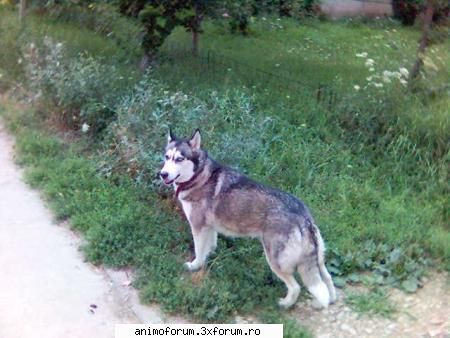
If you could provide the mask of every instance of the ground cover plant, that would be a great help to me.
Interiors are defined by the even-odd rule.
[[[199,320],[218,322],[230,320],[234,314],[260,312],[262,320],[283,321],[273,304],[285,290],[267,266],[259,244],[245,239],[221,239],[216,254],[210,259],[207,270],[193,275],[183,272],[182,265],[191,255],[191,241],[188,227],[171,200],[171,191],[161,185],[156,176],[169,124],[180,135],[189,135],[200,125],[208,151],[217,159],[236,168],[261,181],[299,196],[310,206],[327,243],[329,268],[340,287],[347,282],[395,286],[411,292],[420,287],[426,264],[438,262],[438,267],[449,267],[450,255],[448,220],[448,94],[432,98],[409,93],[402,82],[404,70],[418,33],[391,23],[376,22],[370,26],[349,22],[333,24],[310,21],[301,33],[291,20],[260,21],[249,40],[223,34],[221,26],[208,25],[202,38],[206,43],[223,39],[214,48],[246,62],[253,62],[241,44],[253,45],[253,53],[267,56],[253,61],[256,67],[294,69],[305,76],[295,93],[273,81],[263,88],[257,83],[263,79],[250,68],[241,68],[242,76],[225,64],[210,71],[196,59],[186,59],[184,64],[167,45],[166,55],[172,62],[172,73],[164,62],[144,75],[136,75],[133,60],[127,60],[126,51],[114,41],[71,24],[49,21],[44,17],[31,18],[26,32],[21,31],[11,12],[2,12],[0,44],[9,48],[0,61],[1,85],[23,94],[38,108],[35,112],[4,107],[3,114],[18,137],[18,148],[21,160],[28,168],[28,180],[44,191],[59,218],[70,218],[74,227],[87,235],[86,255],[92,262],[116,266],[134,266],[138,270],[135,285],[141,289],[143,300],[159,302],[166,310],[190,314]],[[287,31],[296,34],[309,34],[315,43],[298,46],[286,39],[283,49],[298,48],[296,58],[284,57],[282,63],[270,52],[281,48],[268,48],[272,43],[288,36]],[[331,104],[317,101],[317,84],[330,83],[340,98]],[[433,64],[445,74],[449,60],[448,49],[434,46]],[[386,60],[380,50],[384,35],[396,35],[389,43],[395,45]],[[326,48],[334,33],[341,37],[332,62]],[[308,334],[289,323],[289,336]],[[366,45],[353,43],[355,35],[370,38]],[[53,124],[55,117],[63,117],[64,127]],[[172,39],[183,41],[183,32],[176,32]],[[352,302],[359,308],[361,296],[355,296]],[[390,313],[390,309],[380,308],[380,313]],[[439,75],[430,81],[441,81]]]

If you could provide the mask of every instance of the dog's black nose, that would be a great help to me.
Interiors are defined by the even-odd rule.
[[[166,172],[160,172],[160,177],[163,179],[167,179],[167,178],[169,174]]]

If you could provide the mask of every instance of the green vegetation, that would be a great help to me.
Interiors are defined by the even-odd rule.
[[[360,313],[369,315],[374,314],[389,318],[392,316],[395,311],[395,307],[391,304],[385,290],[379,288],[374,289],[366,292],[355,292],[349,293],[346,297],[346,303],[350,305],[353,309]]]
[[[291,19],[256,18],[249,37],[230,35],[221,22],[207,22],[201,38],[200,59],[185,54],[189,40],[185,32],[177,29],[163,47],[163,57],[144,75],[136,73],[139,49],[130,27],[130,38],[118,40],[101,30],[80,28],[69,20],[61,21],[43,16],[29,16],[25,28],[20,28],[13,12],[0,9],[0,89],[18,93],[32,102],[34,110],[15,109],[4,104],[2,114],[17,137],[20,162],[26,166],[28,181],[44,191],[58,218],[70,218],[74,227],[86,234],[85,254],[90,261],[115,266],[134,266],[137,272],[136,285],[145,301],[160,303],[167,311],[182,312],[202,321],[227,322],[236,313],[260,312],[263,321],[285,321],[289,337],[309,336],[291,322],[287,322],[275,307],[276,299],[284,294],[283,286],[269,270],[258,242],[245,239],[220,239],[218,248],[205,271],[194,274],[184,272],[181,264],[192,256],[189,227],[176,210],[171,191],[161,185],[156,176],[169,124],[180,135],[188,135],[200,126],[206,146],[213,157],[245,172],[254,178],[297,195],[309,205],[320,227],[328,248],[328,266],[338,284],[353,283],[393,286],[412,292],[419,287],[428,261],[450,270],[449,193],[448,168],[449,164],[450,100],[448,91],[411,93],[404,85],[404,70],[413,62],[418,32],[389,21],[357,22],[353,20],[331,23],[309,19],[299,23]],[[449,77],[449,41],[432,47],[420,81],[423,88],[441,87]],[[387,314],[392,310],[380,305],[385,300],[385,293],[353,296],[349,301],[361,310]],[[318,88],[323,85],[326,89],[318,102]],[[275,78],[256,69],[277,73]]]

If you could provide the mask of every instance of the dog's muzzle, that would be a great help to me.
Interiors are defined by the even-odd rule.
[[[169,175],[167,172],[160,172],[160,176],[164,183],[164,184],[169,185],[170,185],[175,182],[175,180],[181,175],[177,175],[173,180],[170,180],[168,179]]]

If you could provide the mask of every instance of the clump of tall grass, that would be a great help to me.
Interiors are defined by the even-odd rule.
[[[68,58],[64,49],[64,42],[56,41],[47,35],[40,40],[26,44],[22,51],[22,60],[24,67],[27,87],[33,95],[32,100],[47,106],[51,104],[53,117],[61,120],[66,127],[73,128],[78,128],[83,124],[90,126],[95,132],[105,128],[108,123],[113,119],[115,114],[113,108],[124,89],[127,88],[132,78],[123,78],[115,66],[104,62],[101,58],[95,58],[85,53],[80,53],[72,58]]]

